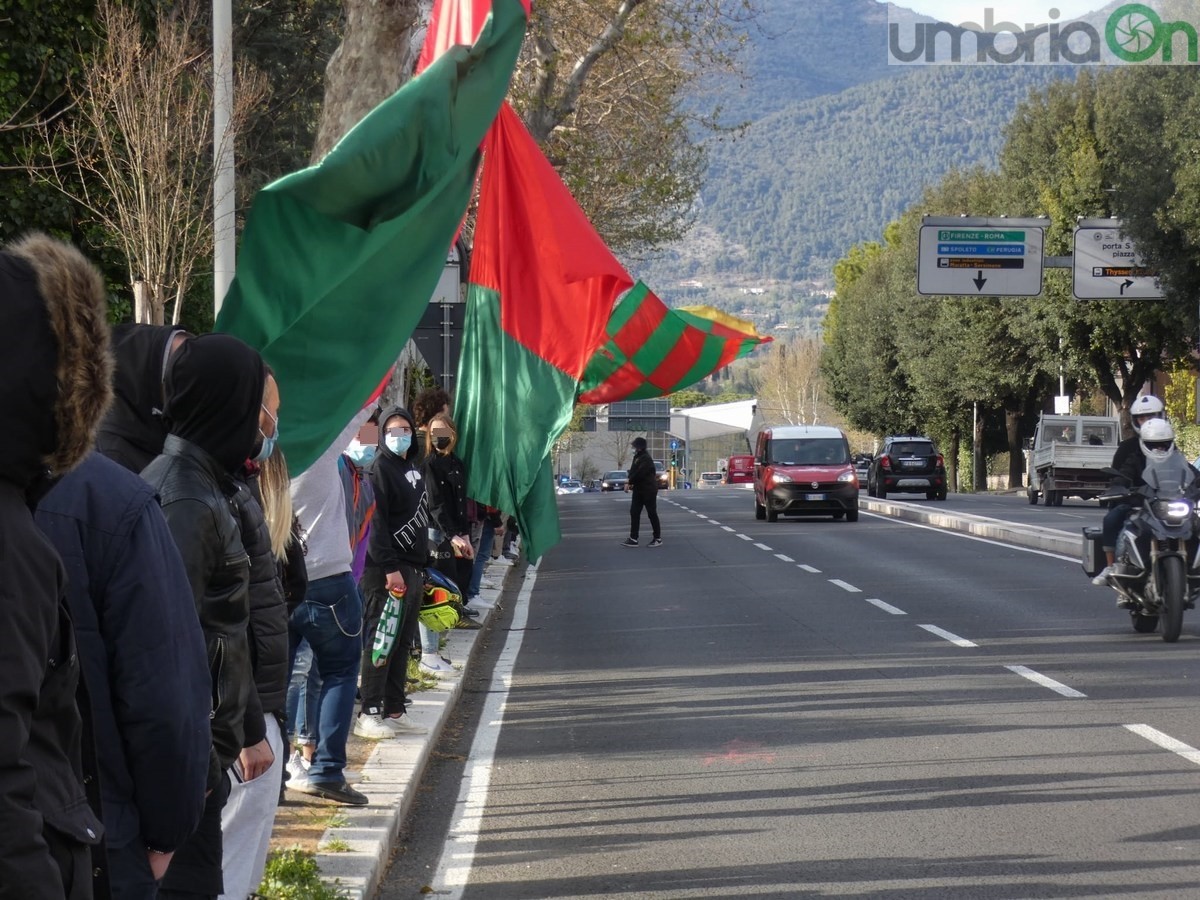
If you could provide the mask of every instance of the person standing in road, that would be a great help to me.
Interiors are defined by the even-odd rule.
[[[647,546],[653,548],[662,546],[660,522],[657,512],[658,477],[654,463],[649,455],[645,438],[637,437],[630,443],[635,452],[631,465],[627,473],[626,492],[632,493],[630,513],[631,518],[630,535],[621,545],[627,547],[637,547],[642,510],[645,510],[652,529],[652,539]]]

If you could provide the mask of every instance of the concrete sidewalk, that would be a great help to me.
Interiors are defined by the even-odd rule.
[[[464,673],[496,609],[480,609],[480,629],[454,629],[448,634],[443,654],[452,660],[455,671],[438,676],[439,688],[412,693],[407,717],[429,729],[427,734],[399,736],[377,742],[361,771],[361,779],[353,786],[370,798],[367,807],[329,806],[339,813],[340,826],[327,828],[319,843],[316,859],[323,880],[341,889],[346,897],[361,900],[375,896],[401,825],[413,803],[425,766],[461,693]],[[524,562],[507,564],[501,559],[490,562],[483,578],[498,584],[497,588],[480,590],[480,600],[497,604],[511,574],[524,567]],[[350,849],[329,852],[330,843]]]
[[[465,667],[469,665],[479,640],[495,610],[482,610],[479,620],[484,627],[479,630],[454,630],[447,638],[446,654],[454,661],[455,671],[440,678],[440,689],[415,693],[409,713],[413,720],[429,728],[428,734],[403,736],[378,742],[362,769],[362,780],[354,786],[370,798],[369,807],[336,807],[344,824],[327,829],[320,842],[316,860],[324,880],[339,887],[349,899],[365,900],[374,896],[384,874],[397,834],[412,804],[426,764],[461,693]],[[1081,538],[1044,528],[962,513],[950,513],[931,506],[892,502],[861,496],[860,510],[1030,548],[1078,558],[1081,554]],[[495,603],[522,564],[505,565],[494,560],[484,576],[500,586],[480,593],[483,600]],[[332,853],[322,849],[335,841],[350,850]]]

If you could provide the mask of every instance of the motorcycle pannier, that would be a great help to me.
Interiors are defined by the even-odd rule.
[[[1083,569],[1088,576],[1094,576],[1106,566],[1106,559],[1102,544],[1102,528],[1093,526],[1083,528],[1082,555],[1081,561]]]

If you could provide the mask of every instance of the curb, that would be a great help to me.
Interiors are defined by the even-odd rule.
[[[480,610],[478,630],[454,629],[447,637],[444,653],[454,660],[455,673],[440,676],[440,689],[414,692],[407,717],[429,729],[426,735],[402,735],[377,742],[361,771],[361,779],[353,786],[370,798],[367,807],[334,806],[346,824],[328,828],[321,837],[315,857],[322,881],[337,889],[349,900],[367,900],[377,893],[401,825],[414,802],[421,777],[444,726],[462,692],[464,672],[473,657],[481,635],[485,634],[496,609]],[[482,589],[479,596],[487,602],[498,603],[510,573],[518,564],[504,565],[494,561],[486,568],[484,577],[500,584],[499,589]],[[324,849],[334,842],[349,849],[335,853]]]
[[[1082,535],[1073,536],[1060,531],[1039,526],[1019,524],[961,512],[947,513],[921,507],[860,496],[859,508],[894,518],[926,524],[939,529],[960,532],[1013,544],[1017,546],[1080,558],[1082,553]]]

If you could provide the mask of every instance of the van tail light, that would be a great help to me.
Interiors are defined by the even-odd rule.
[[[886,469],[891,469],[891,462],[889,456],[883,455],[880,460],[880,464],[881,468]]]

